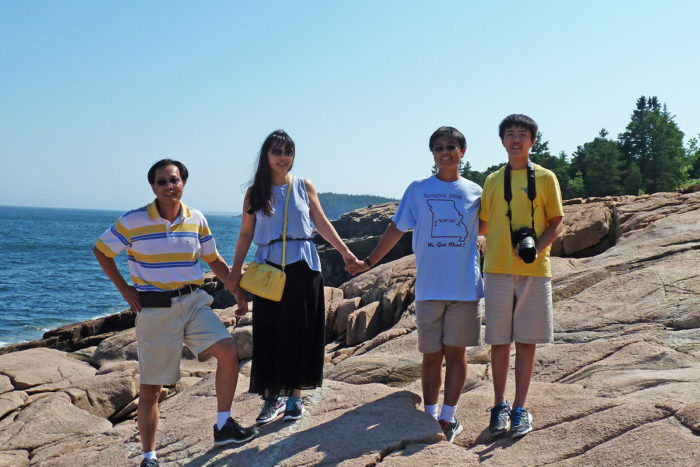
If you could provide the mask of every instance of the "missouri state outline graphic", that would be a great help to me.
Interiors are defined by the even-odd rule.
[[[468,229],[465,223],[463,222],[464,216],[457,208],[454,200],[438,199],[429,199],[425,200],[429,207],[432,215],[432,219],[431,238],[454,238],[461,242],[465,242],[468,235]]]

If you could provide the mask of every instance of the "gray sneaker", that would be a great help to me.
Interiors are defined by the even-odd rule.
[[[143,459],[140,465],[140,467],[158,467],[159,463],[157,459],[150,458],[148,459]]]
[[[511,424],[509,434],[511,438],[517,438],[523,436],[531,431],[532,431],[532,416],[524,407],[519,407],[512,410],[510,414]]]
[[[510,415],[511,411],[511,408],[507,400],[505,403],[496,405],[486,410],[491,412],[489,427],[489,431],[492,436],[499,436],[507,432],[511,425]]]
[[[234,443],[240,444],[249,441],[257,434],[257,430],[253,427],[249,428],[242,428],[236,421],[229,417],[224,426],[219,430],[215,423],[214,428],[214,445],[219,446]]]
[[[285,408],[285,398],[281,396],[273,400],[269,401],[265,401],[263,406],[256,420],[257,425],[262,425],[270,422],[274,420],[280,413],[284,412]]]
[[[440,425],[447,442],[452,443],[455,437],[459,435],[463,430],[463,428],[456,418],[454,422],[448,422],[444,420],[440,420],[438,421]]]

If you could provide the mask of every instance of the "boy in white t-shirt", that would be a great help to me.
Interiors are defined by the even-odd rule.
[[[481,187],[460,176],[460,163],[466,151],[465,136],[455,128],[442,126],[430,136],[429,147],[433,155],[437,173],[430,177],[414,181],[406,190],[395,215],[375,248],[365,260],[347,269],[353,274],[365,271],[382,259],[409,229],[413,229],[412,247],[416,257],[416,315],[419,351],[423,354],[422,383],[425,411],[438,420],[449,443],[463,430],[455,415],[456,407],[466,380],[467,368],[466,346],[479,346],[481,318],[477,304],[484,295],[480,272],[477,244]],[[443,358],[446,365],[443,407],[438,417],[438,400],[442,382],[442,370]]]

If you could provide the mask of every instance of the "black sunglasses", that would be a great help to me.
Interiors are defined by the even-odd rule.
[[[284,154],[286,156],[293,157],[295,152],[289,149],[285,149],[284,152],[279,148],[273,148],[268,151],[274,156],[280,156]]]
[[[166,186],[170,184],[176,185],[180,183],[181,179],[176,177],[172,177],[168,180],[164,179],[157,179],[155,182],[156,185],[161,187]]]
[[[445,146],[435,146],[432,148],[432,152],[435,153],[439,153],[445,151],[451,152],[461,147],[453,144],[449,144]]]

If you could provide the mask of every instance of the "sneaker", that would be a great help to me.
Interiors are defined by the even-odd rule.
[[[291,410],[289,406],[289,401],[287,402],[287,406],[284,412],[283,420],[296,420],[301,419],[305,410],[303,404],[302,398],[296,398],[293,403],[293,407]]]
[[[524,407],[519,407],[512,410],[510,414],[511,421],[511,425],[509,433],[511,438],[518,438],[532,431],[532,416]]]
[[[141,463],[139,467],[158,467],[159,463],[157,459],[153,459],[153,458],[146,459],[144,458]]]
[[[448,422],[444,420],[440,420],[438,421],[445,437],[447,441],[451,443],[457,435],[458,436],[463,430],[463,428],[456,418],[454,422]]]
[[[505,403],[496,405],[486,410],[491,412],[489,427],[489,431],[492,436],[499,436],[507,432],[511,425],[510,416],[511,408],[507,400]]]
[[[259,415],[256,419],[256,425],[262,425],[268,423],[274,420],[280,413],[284,412],[285,408],[285,401],[284,397],[279,397],[274,400],[270,401],[265,401]]]
[[[215,424],[214,427],[214,445],[219,446],[234,443],[243,443],[249,441],[257,434],[257,430],[253,427],[249,428],[242,428],[236,421],[229,417],[224,426],[219,430]]]

